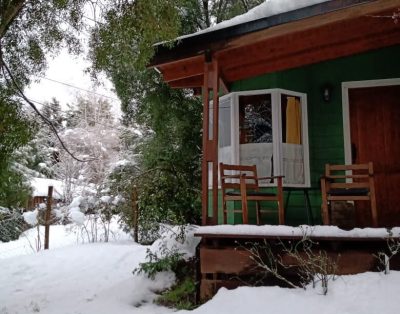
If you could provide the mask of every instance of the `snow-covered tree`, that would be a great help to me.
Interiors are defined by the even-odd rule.
[[[59,161],[56,165],[56,176],[65,182],[65,196],[67,200],[71,200],[76,189],[96,190],[100,189],[108,175],[112,166],[119,158],[120,145],[118,129],[118,125],[113,116],[110,105],[106,100],[93,97],[78,97],[76,106],[71,108],[67,113],[66,128],[60,133],[63,140],[76,155],[89,161],[83,163],[75,160],[68,154],[60,148],[58,157]]]
[[[54,167],[58,160],[59,150],[57,146],[58,142],[55,135],[50,128],[48,124],[44,123],[40,120],[34,120],[34,116],[31,117],[34,132],[32,140],[15,152],[15,167],[28,178],[35,177],[41,177],[54,178]],[[63,124],[64,116],[59,103],[54,97],[51,102],[43,104],[42,112],[43,116],[51,122],[59,133],[63,130]]]

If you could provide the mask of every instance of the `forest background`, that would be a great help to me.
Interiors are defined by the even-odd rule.
[[[154,54],[154,43],[166,41],[168,46],[174,44],[173,39],[181,35],[195,32],[248,11],[263,0],[164,0],[109,1],[103,0],[0,0],[0,205],[3,209],[0,218],[14,215],[24,208],[32,192],[30,181],[36,177],[54,178],[64,182],[63,197],[67,212],[76,203],[83,214],[97,212],[105,220],[117,213],[128,230],[132,227],[132,193],[134,185],[138,192],[138,203],[141,213],[139,221],[142,242],[153,241],[160,223],[180,224],[200,222],[201,155],[201,136],[202,112],[201,99],[194,96],[192,90],[173,90],[164,83],[159,73],[145,66]],[[106,98],[82,95],[65,110],[56,99],[39,106],[26,97],[24,90],[46,70],[47,60],[65,48],[72,54],[79,54],[86,50],[92,66],[88,69],[94,80],[103,72],[110,79],[121,102],[122,119],[115,119]],[[88,49],[83,49],[82,31],[90,34]],[[86,16],[90,6],[93,17]],[[87,19],[91,19],[93,26],[88,27]]]

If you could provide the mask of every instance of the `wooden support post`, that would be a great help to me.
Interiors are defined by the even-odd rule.
[[[202,171],[202,224],[206,225],[210,223],[214,225],[218,224],[218,138],[219,102],[218,94],[219,88],[219,72],[217,60],[212,60],[210,55],[205,57],[204,71],[203,94],[203,148]],[[212,177],[212,216],[209,220],[208,205],[209,207],[209,192],[208,188],[209,180],[209,165],[211,165]],[[210,135],[210,90],[212,90],[213,100],[212,122],[213,124],[212,132]]]
[[[203,95],[203,139],[202,144],[203,148],[202,165],[202,225],[208,225],[208,199],[209,201],[208,192],[208,157],[207,159],[208,151],[208,145],[207,145],[209,137],[209,97],[208,78],[209,80],[208,73],[208,66],[209,65],[205,64],[204,78]]]
[[[137,187],[138,186],[134,185],[132,191],[132,200],[133,218],[134,236],[134,240],[137,244],[138,242],[138,225],[139,215],[138,198]]]
[[[53,190],[53,186],[49,186],[48,188],[47,205],[45,215],[45,234],[44,245],[44,249],[49,249],[49,239],[51,219],[51,210],[52,200]]]
[[[212,221],[214,225],[218,225],[218,163],[218,153],[219,125],[219,72],[219,68],[217,60],[213,58],[212,65],[213,69],[212,76],[213,105],[213,151],[213,169],[212,173],[213,177],[212,183],[213,199],[213,214]]]

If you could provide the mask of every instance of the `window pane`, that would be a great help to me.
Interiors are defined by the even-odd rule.
[[[233,155],[231,143],[231,104],[232,96],[227,96],[219,100],[219,131],[218,144],[219,148],[218,153],[218,161],[227,164],[231,164]],[[209,110],[210,120],[209,129],[210,135],[209,139],[212,140],[213,120],[212,121],[213,113],[213,103],[211,100]],[[209,186],[211,189],[212,183],[212,169],[209,165]]]
[[[209,107],[209,127],[208,140],[213,140],[213,104],[214,103],[210,102]]]
[[[227,97],[219,101],[219,137],[218,139],[219,143],[219,147],[225,147],[231,145],[231,97]],[[209,110],[209,140],[213,140],[213,103],[211,100]]]
[[[240,149],[239,153],[240,157],[240,163],[244,165],[256,165],[259,176],[270,176],[273,172],[272,166],[273,162],[272,125],[272,113],[271,94],[260,94],[258,95],[244,95],[239,97],[239,117]]]
[[[302,144],[302,127],[301,98],[296,96],[281,94],[281,110],[282,144],[282,154],[284,183],[291,184],[305,184],[304,167],[304,148]]]
[[[230,106],[231,98],[229,97],[222,100],[220,98],[219,109],[219,147],[226,147],[231,145],[231,104]]]
[[[299,97],[292,96],[286,95],[281,95],[281,100],[282,134],[282,143],[301,144],[301,121],[302,123],[301,114],[301,102]]]
[[[257,143],[272,143],[272,119],[271,94],[263,94],[261,95],[257,95],[239,96],[239,104],[240,144]]]

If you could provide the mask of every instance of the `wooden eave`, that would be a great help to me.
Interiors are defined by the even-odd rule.
[[[325,10],[324,13],[317,14],[318,10],[313,6],[316,11],[308,18],[295,18],[292,22],[278,23],[274,26],[232,37],[217,41],[203,42],[183,54],[178,44],[175,58],[173,53],[174,49],[168,51],[164,57],[160,51],[153,60],[151,67],[156,67],[163,75],[164,79],[173,88],[191,88],[202,87],[204,80],[205,53],[209,53],[218,60],[221,75],[226,88],[235,81],[263,74],[307,65],[389,46],[400,44],[400,23],[396,24],[390,16],[400,8],[400,0],[349,1],[332,1],[324,3],[332,10]],[[341,9],[336,9],[339,3],[351,5]],[[201,37],[216,35],[205,33]],[[304,16],[304,8],[299,17]]]

